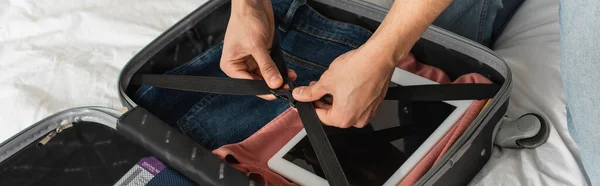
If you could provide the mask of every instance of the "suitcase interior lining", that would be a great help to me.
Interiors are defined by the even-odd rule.
[[[152,156],[152,154],[118,134],[115,129],[102,124],[90,122],[79,122],[61,132],[44,145],[39,145],[35,143],[29,145],[0,164],[0,185],[17,185],[21,186],[36,185],[112,185],[117,181],[142,158]]]

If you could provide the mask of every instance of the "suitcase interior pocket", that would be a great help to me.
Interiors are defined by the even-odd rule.
[[[91,122],[76,122],[51,138],[45,139],[47,135],[39,139],[0,163],[0,185],[18,185],[23,186],[46,185],[112,185],[120,179],[143,158],[153,156],[149,152],[118,134],[116,130],[103,124]]]

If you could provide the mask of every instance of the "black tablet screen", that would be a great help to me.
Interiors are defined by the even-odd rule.
[[[382,108],[378,114],[378,118],[371,120],[370,124],[363,128],[353,128],[343,129],[325,126],[325,130],[341,165],[351,185],[382,185],[396,172],[413,151],[407,148],[420,145],[454,110],[454,106],[441,102],[427,102],[391,103],[387,102],[388,108]],[[326,179],[317,160],[308,138],[304,137],[301,141],[292,148],[283,158],[311,172],[316,175]]]

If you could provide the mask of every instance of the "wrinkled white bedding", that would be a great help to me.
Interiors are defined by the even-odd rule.
[[[567,129],[565,103],[560,73],[560,48],[559,39],[560,33],[558,17],[559,0],[527,0],[518,11],[504,31],[493,48],[508,63],[513,75],[513,89],[507,115],[513,119],[528,113],[540,113],[552,127],[550,137],[544,145],[532,150],[496,149],[490,161],[473,181],[475,185],[586,185],[585,178],[578,164],[579,158],[577,146],[571,138]]]
[[[122,67],[134,54],[169,27],[202,4],[206,0],[183,0],[175,1],[153,0],[58,0],[50,1],[28,0],[0,0],[0,104],[0,141],[4,140],[41,119],[64,109],[82,106],[105,106],[117,109],[121,107],[117,94],[117,78]],[[497,149],[488,164],[473,181],[473,185],[584,185],[584,179],[577,163],[577,149],[567,132],[559,64],[558,0],[528,0],[507,28],[495,47],[497,51],[509,64],[513,72],[514,86],[508,116],[515,118],[529,112],[542,114],[553,126],[550,138],[546,144],[534,150]]]
[[[205,2],[205,0],[183,0],[175,1],[153,0],[61,0],[44,1],[33,0],[0,0],[0,104],[0,142],[4,140],[33,123],[49,115],[65,109],[82,106],[105,106],[115,108],[121,107],[117,94],[117,80],[120,70],[130,58],[142,48],[183,17]]]

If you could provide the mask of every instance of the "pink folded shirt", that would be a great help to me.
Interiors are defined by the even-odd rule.
[[[299,132],[303,127],[297,112],[292,109],[288,109],[247,139],[239,143],[226,145],[214,150],[213,153],[226,161],[239,170],[245,173],[250,177],[261,184],[266,186],[271,185],[297,185],[269,169],[267,163],[271,157]],[[485,106],[486,100],[475,100],[450,130],[419,162],[398,185],[412,185],[432,167],[448,150],[451,146],[466,129]],[[398,67],[405,70],[420,76],[442,84],[459,83],[493,83],[478,73],[474,73],[466,74],[457,78],[454,82],[450,82],[450,78],[440,69],[435,67],[417,62],[414,56],[410,55],[398,63]]]

